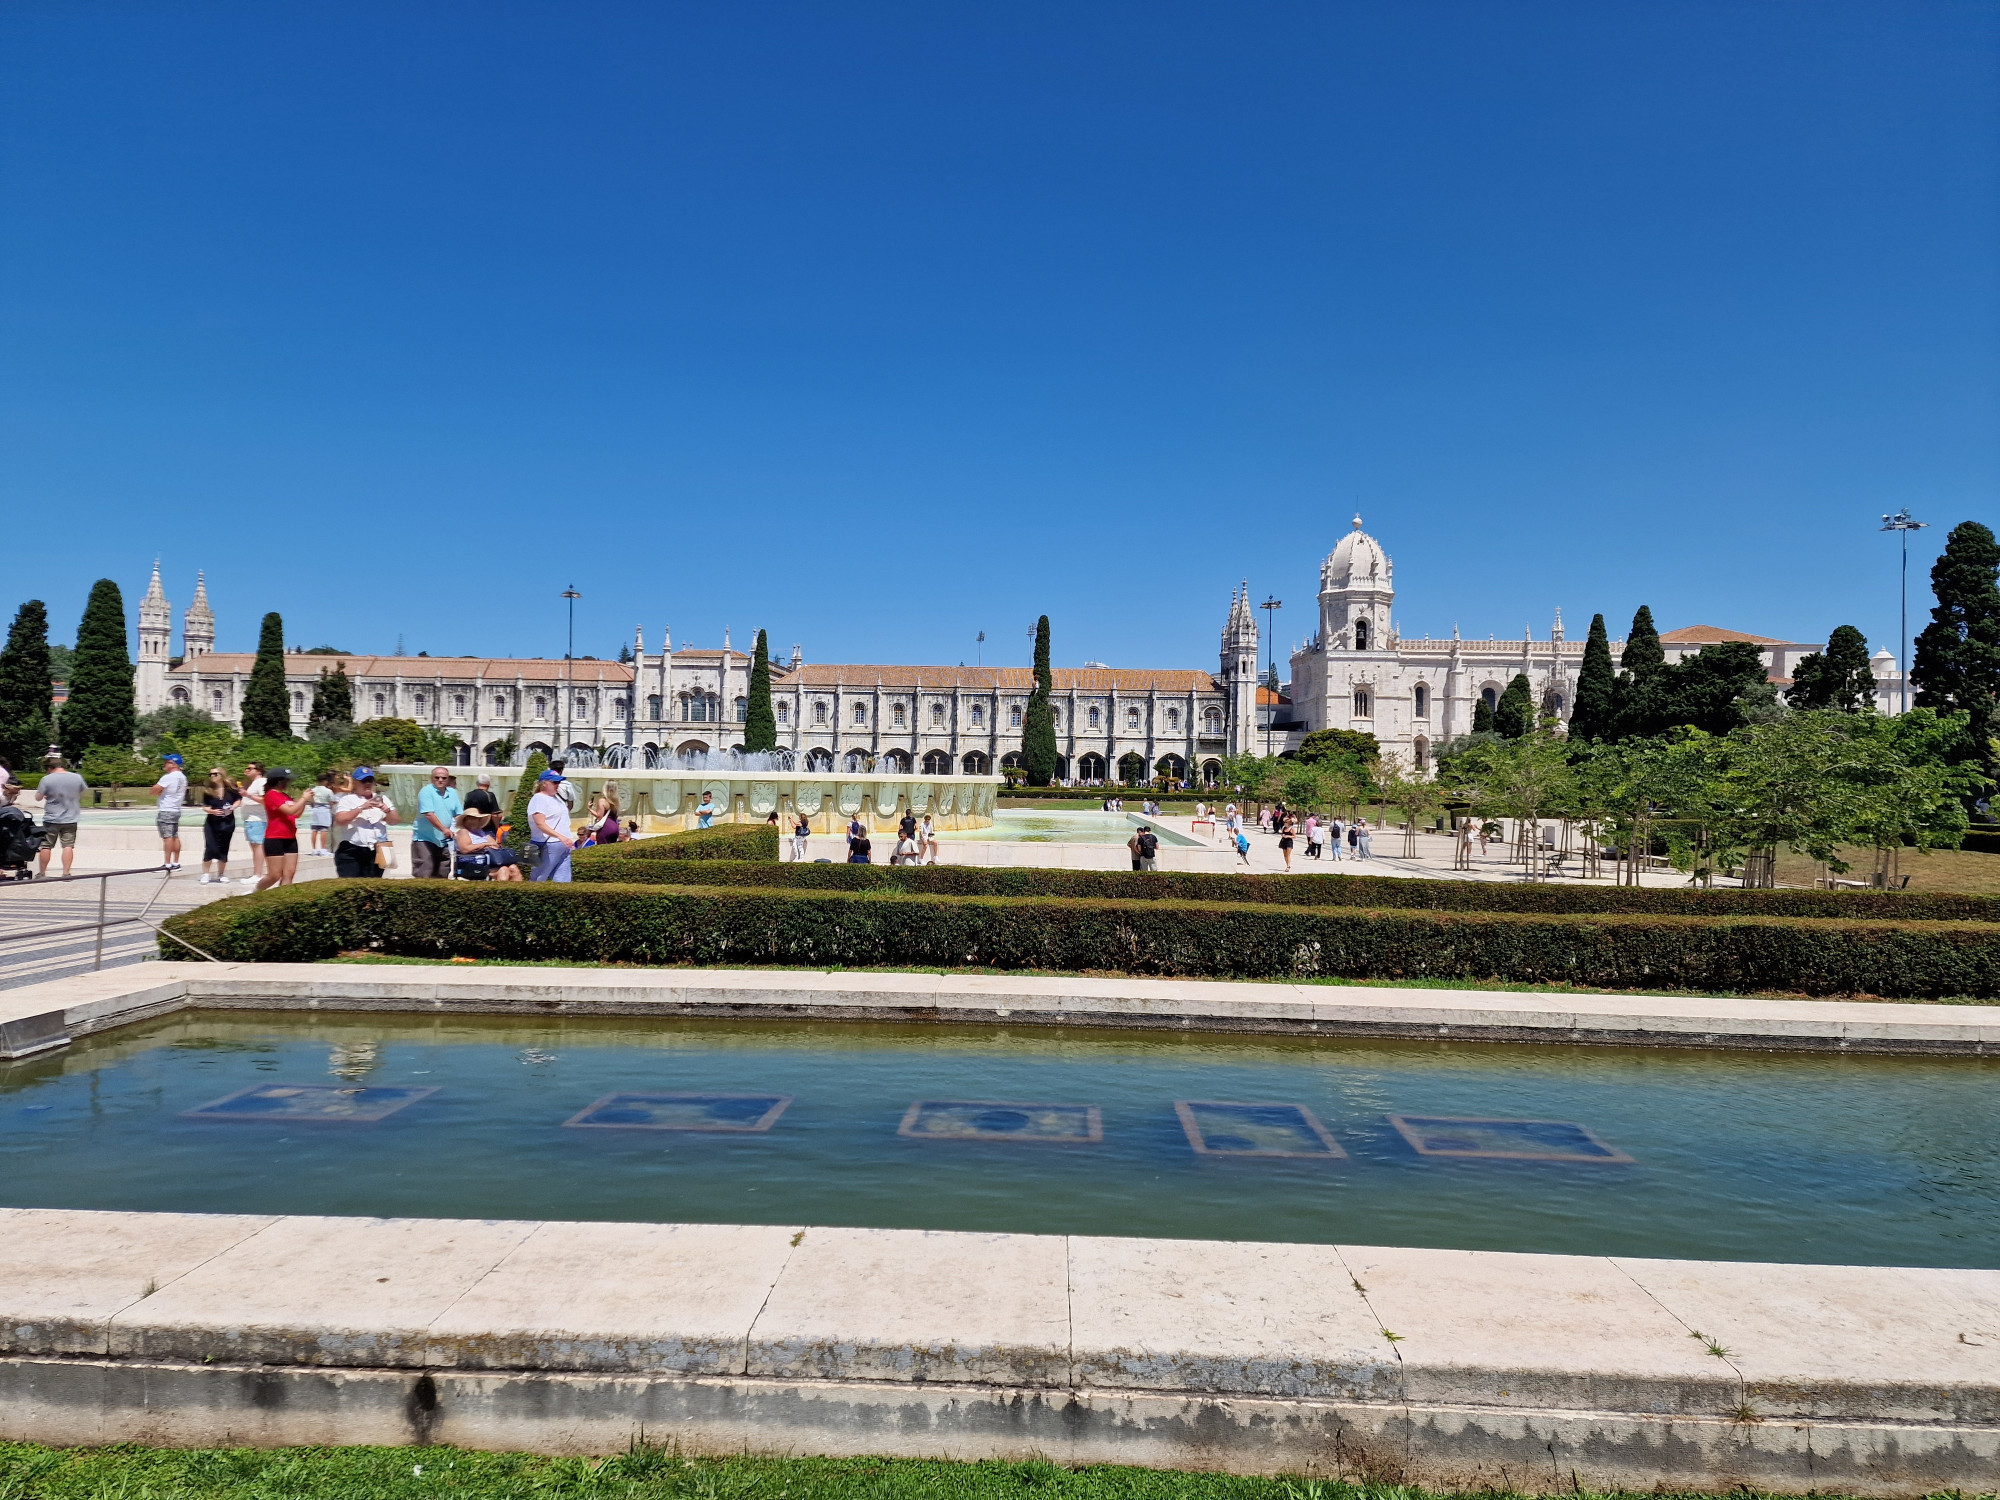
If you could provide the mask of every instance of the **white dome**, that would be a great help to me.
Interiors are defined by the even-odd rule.
[[[1322,588],[1344,588],[1387,589],[1391,587],[1392,565],[1388,555],[1376,540],[1363,531],[1361,518],[1357,514],[1353,520],[1353,530],[1341,540],[1327,558],[1322,570]]]

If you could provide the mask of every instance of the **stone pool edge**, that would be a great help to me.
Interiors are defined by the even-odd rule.
[[[2000,1479],[2000,1271],[1766,1265],[1396,1248],[770,1226],[387,1219],[0,1209],[0,1436],[63,1445],[439,1444],[556,1453],[605,1453],[641,1440],[694,1452],[1002,1458],[1357,1477],[1459,1490],[1760,1489],[1896,1496],[1993,1490]]]
[[[1979,1056],[2000,1055],[2000,1006],[1529,993],[1163,980],[782,970],[642,970],[152,962],[0,992],[0,1058],[18,1058],[84,1036],[191,1008],[327,1011],[927,1021],[1236,1031],[1276,1034]]]

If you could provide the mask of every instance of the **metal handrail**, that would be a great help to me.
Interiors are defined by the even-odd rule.
[[[46,938],[95,928],[97,935],[92,970],[101,970],[105,927],[143,922],[159,893],[149,900],[145,910],[135,916],[107,919],[108,886],[100,883],[97,921],[18,932],[0,933],[0,942]],[[170,866],[163,865],[124,870],[41,878],[34,881],[0,881],[0,889],[11,886],[36,890],[49,884],[91,880],[107,881],[120,876],[162,873],[171,874]]]

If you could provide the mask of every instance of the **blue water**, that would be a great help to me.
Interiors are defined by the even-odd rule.
[[[1736,1259],[1995,1267],[2000,1257],[2000,1062],[1235,1037],[1029,1028],[677,1021],[445,1019],[192,1013],[88,1040],[0,1070],[0,1202],[121,1209],[831,1224],[1339,1242]],[[187,1115],[238,1095],[218,1118]]]

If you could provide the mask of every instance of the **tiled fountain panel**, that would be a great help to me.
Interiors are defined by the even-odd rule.
[[[619,1092],[606,1095],[563,1123],[570,1128],[619,1129],[750,1133],[767,1132],[792,1101],[791,1095],[663,1092]]]
[[[1628,1163],[1634,1159],[1601,1141],[1583,1125],[1566,1121],[1493,1119],[1389,1115],[1390,1122],[1415,1151],[1422,1156],[1579,1162]]]
[[[1299,1104],[1196,1101],[1176,1101],[1174,1106],[1190,1145],[1198,1154],[1238,1156],[1344,1158],[1346,1154],[1311,1111]]]
[[[914,1102],[907,1111],[897,1132],[904,1137],[939,1140],[978,1140],[1066,1144],[1098,1143],[1103,1139],[1100,1108],[1093,1105],[944,1100]]]
[[[312,1085],[269,1083],[248,1088],[183,1113],[183,1118],[230,1121],[273,1121],[285,1124],[320,1123],[375,1123],[438,1090],[428,1087],[368,1087],[352,1085]]]

